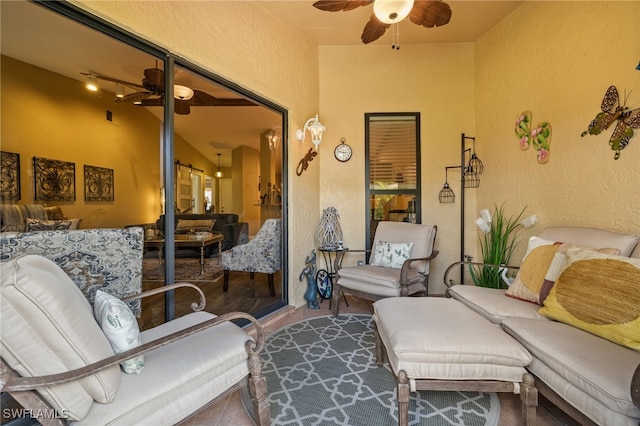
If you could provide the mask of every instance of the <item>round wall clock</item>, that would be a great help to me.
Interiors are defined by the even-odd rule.
[[[335,147],[334,154],[336,159],[342,162],[346,162],[351,158],[352,154],[352,150],[350,146],[346,142],[346,138],[340,138],[340,144]]]

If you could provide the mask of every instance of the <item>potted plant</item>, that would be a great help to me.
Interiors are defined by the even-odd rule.
[[[537,215],[531,215],[521,220],[526,208],[522,209],[517,215],[511,216],[506,215],[503,202],[499,207],[495,206],[493,216],[487,208],[480,211],[480,217],[475,221],[480,231],[480,244],[483,263],[493,265],[507,265],[513,253],[519,242],[519,231],[522,227],[529,228],[537,223]],[[495,266],[486,266],[470,265],[471,276],[476,286],[495,288],[504,288],[508,286],[502,278],[502,268]]]

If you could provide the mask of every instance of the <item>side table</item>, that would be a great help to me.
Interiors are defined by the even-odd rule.
[[[326,269],[318,269],[316,273],[316,285],[321,298],[321,302],[326,299],[330,300],[329,305],[329,309],[331,309],[331,300],[333,288],[334,287],[333,283],[336,273],[334,265],[334,260],[337,253],[345,251],[349,249],[341,245],[339,246],[322,246],[317,249],[322,253]],[[348,307],[348,303],[345,296],[345,302]]]

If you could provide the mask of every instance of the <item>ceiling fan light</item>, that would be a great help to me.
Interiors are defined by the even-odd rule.
[[[382,22],[388,24],[393,24],[399,22],[408,16],[413,6],[414,0],[375,0],[373,7],[375,16]]]
[[[86,89],[93,92],[98,91],[99,87],[97,78],[94,74],[91,74],[87,75],[87,80],[85,85]]]
[[[194,95],[194,91],[190,88],[186,86],[178,85],[174,85],[174,96],[176,99],[183,100],[190,100]]]
[[[119,83],[116,83],[115,88],[115,93],[117,98],[123,98],[125,95],[125,91],[124,86]]]

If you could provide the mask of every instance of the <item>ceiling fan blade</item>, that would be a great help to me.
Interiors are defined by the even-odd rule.
[[[416,0],[409,16],[411,21],[415,24],[429,28],[442,26],[446,24],[450,21],[452,14],[450,6],[445,2],[438,0]]]
[[[369,21],[368,21],[363,30],[361,37],[362,43],[367,44],[376,40],[381,37],[390,26],[390,24],[385,24],[378,20],[376,16],[372,14]]]
[[[135,102],[139,102],[145,100],[150,96],[151,96],[151,93],[147,92],[136,92],[124,96],[124,97],[120,98],[116,97],[115,101],[116,103],[131,102],[131,103]]]
[[[341,11],[349,11],[357,8],[362,6],[366,6],[372,3],[375,0],[319,0],[314,3],[313,6],[320,10],[332,12]]]
[[[182,101],[192,106],[256,106],[256,104],[248,100],[240,98],[218,98],[207,93],[199,90],[194,90],[194,95],[191,99],[187,101]]]
[[[164,73],[161,69],[155,68],[144,69],[144,78],[142,82],[144,87],[151,92],[156,93],[161,93],[164,88]]]
[[[162,98],[153,98],[149,99],[145,99],[141,101],[141,105],[144,106],[164,106],[164,99]]]
[[[190,107],[188,101],[183,101],[178,99],[174,99],[174,113],[182,115],[188,115],[190,112]]]

